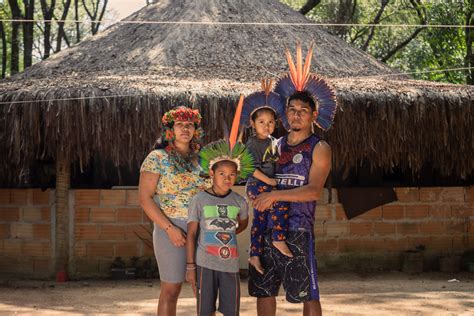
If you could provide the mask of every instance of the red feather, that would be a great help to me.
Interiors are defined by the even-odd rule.
[[[241,95],[237,106],[233,121],[229,138],[230,148],[231,152],[233,150],[234,146],[236,143],[238,134],[240,119],[243,106],[244,97],[245,96]]]

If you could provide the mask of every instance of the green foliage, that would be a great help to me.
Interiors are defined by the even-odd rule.
[[[466,83],[467,72],[463,70],[453,71],[427,72],[433,70],[465,67],[466,49],[465,28],[461,27],[443,28],[432,28],[428,27],[422,29],[415,38],[397,52],[386,61],[388,65],[403,72],[416,73],[411,75],[417,79],[457,83]],[[339,23],[372,24],[381,6],[381,0],[321,0],[323,1],[305,16],[317,22],[328,23]],[[420,12],[425,14],[427,25],[466,25],[466,13],[473,0],[435,1],[421,0],[420,5]],[[378,59],[383,60],[391,50],[411,36],[418,27],[376,27],[366,51]],[[418,25],[422,22],[412,2],[408,0],[391,0],[384,9],[379,24],[399,24]],[[328,31],[342,38],[349,43],[362,49],[370,33],[370,26],[333,26],[327,27]],[[284,3],[297,10],[303,6],[306,1],[300,0],[280,0]]]
[[[54,10],[53,19],[55,22],[51,23],[51,33],[50,40],[52,48],[52,53],[57,52],[78,42],[77,39],[83,39],[91,34],[90,23],[79,23],[79,24],[69,22],[64,24],[64,31],[66,39],[62,38],[61,45],[58,50],[57,44],[59,24],[55,21],[62,19],[66,1],[56,1]],[[33,64],[44,58],[44,36],[45,22],[36,22],[34,27],[33,42],[33,50],[32,54]],[[10,22],[4,22],[3,24],[6,35],[7,43],[7,77],[10,73],[10,60],[12,36],[12,26]],[[10,6],[7,0],[0,0],[0,19],[8,20],[12,18]],[[34,20],[43,20],[44,18],[41,6],[40,1],[36,0],[34,6]],[[79,1],[77,20],[84,21],[90,20],[81,1]],[[70,6],[67,12],[66,20],[76,20],[74,5],[74,0],[71,0]],[[100,2],[103,3],[103,0],[88,0],[84,2],[91,9],[94,3]],[[25,10],[23,0],[16,0],[24,16]],[[18,40],[23,44],[23,30],[20,26]],[[22,56],[20,56],[20,72],[24,69]],[[1,57],[1,49],[3,44],[0,40],[0,59]],[[23,54],[23,48],[20,44],[21,55]],[[51,5],[51,1],[47,1],[47,6]],[[76,35],[79,30],[79,36]],[[80,28],[76,28],[77,24]]]
[[[414,78],[419,79],[457,83],[466,83],[467,70],[430,72],[434,70],[465,67],[471,65],[466,56],[466,39],[465,28],[460,27],[444,28],[432,28],[428,27],[422,29],[413,40],[387,59],[386,63],[390,66],[403,72],[412,73]],[[320,4],[307,14],[307,17],[317,22],[334,23],[366,24],[373,23],[375,17],[380,9],[381,0],[321,0]],[[431,25],[465,25],[467,12],[473,1],[469,0],[435,1],[421,0],[419,9],[426,14],[426,24]],[[379,60],[385,60],[388,53],[413,34],[417,27],[400,27],[375,27],[372,37],[365,50]],[[411,0],[390,0],[383,11],[379,24],[402,24],[419,25],[421,21]],[[327,31],[342,38],[349,43],[363,49],[371,31],[370,26],[332,26],[326,27]],[[62,40],[60,50],[77,42],[77,38],[82,39],[91,34],[90,25],[86,23],[79,23],[79,36],[77,36],[76,23],[66,23],[64,27],[66,40]],[[44,22],[38,22],[34,28],[33,63],[37,62],[43,58]],[[7,45],[7,77],[9,74],[12,36],[11,23],[3,22]],[[0,19],[10,19],[12,16],[8,1],[4,0],[0,2]],[[57,52],[58,23],[51,23],[51,43],[53,52]],[[65,1],[56,1],[54,13],[54,20],[61,19]],[[297,10],[305,4],[307,0],[280,0],[284,3]],[[35,0],[35,19],[43,19],[40,2]],[[88,20],[86,12],[80,0],[78,20]],[[73,0],[66,19],[71,20],[76,19]],[[23,0],[17,0],[20,8],[24,10]],[[20,55],[20,70],[23,70],[23,59]],[[19,40],[22,44],[22,28],[20,28]],[[91,8],[91,3],[98,0],[86,0]]]

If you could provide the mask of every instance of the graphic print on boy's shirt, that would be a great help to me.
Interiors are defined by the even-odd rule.
[[[237,216],[240,210],[238,207],[225,204],[219,204],[215,205],[207,205],[203,207],[204,223],[204,239],[206,252],[211,255],[224,259],[234,258],[238,257],[236,235],[235,237],[235,232],[237,224]]]
[[[239,221],[244,220],[248,218],[248,203],[243,197],[231,190],[227,196],[215,196],[206,191],[202,191],[196,195],[191,200],[188,215],[188,222],[199,222],[199,234],[196,253],[196,264],[202,267],[216,271],[227,272],[239,272],[239,260],[237,246],[236,228]]]

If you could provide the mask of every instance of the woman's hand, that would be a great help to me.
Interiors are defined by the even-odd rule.
[[[166,231],[171,242],[175,247],[181,247],[185,246],[186,238],[186,236],[184,232],[178,227],[174,225],[171,225]]]
[[[195,297],[196,297],[197,285],[196,280],[196,265],[194,264],[187,264],[186,271],[186,281],[191,284],[193,291]]]

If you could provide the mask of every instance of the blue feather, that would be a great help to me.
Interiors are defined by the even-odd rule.
[[[308,81],[306,87],[306,91],[308,92],[316,98],[318,102],[318,116],[316,120],[317,126],[326,131],[332,126],[337,106],[336,98],[334,90],[330,87],[324,79],[315,76],[311,76]]]
[[[242,126],[249,127],[250,125],[251,114],[256,110],[265,106],[270,107],[277,113],[277,117],[282,119],[283,125],[287,126],[285,114],[285,99],[281,97],[275,93],[271,91],[267,98],[264,91],[260,91],[252,94],[245,98],[241,115],[240,123]]]
[[[275,92],[286,99],[287,98],[296,92],[296,89],[292,82],[290,77],[288,76],[290,75],[286,75],[277,81],[275,88]]]
[[[313,98],[318,101],[318,116],[316,120],[316,125],[325,131],[332,127],[337,106],[336,98],[334,90],[329,86],[325,80],[316,76],[312,75],[306,84],[305,89]],[[287,99],[296,92],[296,88],[288,75],[284,75],[277,83],[274,91],[284,98]]]

